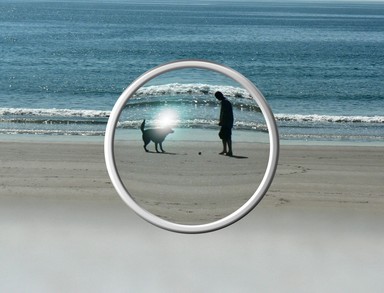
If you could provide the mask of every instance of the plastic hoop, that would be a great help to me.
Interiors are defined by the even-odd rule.
[[[111,112],[106,129],[104,144],[104,152],[107,170],[113,185],[117,192],[125,203],[130,207],[142,218],[158,227],[175,232],[192,234],[209,232],[224,228],[236,222],[246,215],[259,203],[266,193],[272,182],[276,171],[279,154],[279,138],[277,125],[272,112],[264,97],[254,84],[238,72],[229,67],[213,62],[202,60],[181,60],[164,64],[148,71],[135,80],[120,96],[116,102]],[[222,219],[210,223],[194,225],[177,224],[163,219],[147,211],[137,204],[126,189],[118,173],[115,161],[114,150],[114,144],[115,132],[119,117],[128,100],[133,96],[135,92],[147,82],[160,75],[173,70],[184,69],[187,68],[194,68],[210,70],[224,75],[236,81],[247,90],[259,106],[267,124],[270,143],[270,149],[268,162],[266,170],[260,185],[250,199],[237,210]]]

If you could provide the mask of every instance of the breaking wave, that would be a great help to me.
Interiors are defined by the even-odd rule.
[[[58,109],[54,108],[48,109],[41,109],[19,108],[0,108],[0,116],[8,116],[12,115],[21,116],[35,116],[58,117],[84,117],[88,118],[92,117],[97,118],[108,118],[110,114],[110,111],[90,110]]]
[[[216,91],[220,91],[226,96],[230,98],[236,98],[253,99],[247,91],[243,89],[238,87],[217,85],[201,84],[191,84],[169,83],[171,84],[147,86],[141,88],[133,95],[136,97],[147,96],[184,95],[209,95],[213,97]]]
[[[291,114],[276,114],[274,118],[278,121],[283,121],[306,122],[321,122],[344,123],[384,123],[384,116],[349,116],[327,115],[321,115],[315,114],[311,115]]]

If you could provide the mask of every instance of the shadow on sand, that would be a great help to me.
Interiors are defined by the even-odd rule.
[[[163,155],[187,155],[185,154],[177,153],[169,152],[165,152],[167,151],[163,152],[149,151],[145,152],[148,153]]]
[[[181,153],[165,152],[167,151],[163,152],[149,151],[145,152],[147,153],[163,155],[188,155],[185,153]],[[240,159],[248,159],[248,157],[244,156],[237,155],[234,155],[230,156],[224,156],[226,157]]]
[[[219,154],[225,156],[226,157],[240,159],[246,159],[249,158],[245,156],[233,155],[227,155]]]
[[[231,158],[241,159],[245,159],[249,158],[245,156],[233,155],[231,156],[227,156]]]

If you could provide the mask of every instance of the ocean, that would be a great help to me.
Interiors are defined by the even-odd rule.
[[[117,1],[113,2],[87,1],[80,2],[28,1],[0,1],[0,50],[1,54],[0,85],[0,134],[15,137],[23,135],[103,137],[111,109],[125,88],[140,75],[158,65],[179,59],[203,59],[226,65],[238,71],[254,83],[264,95],[275,116],[282,141],[338,142],[355,143],[384,143],[384,2],[239,2],[234,1],[152,2]],[[151,125],[156,125],[163,113],[172,113],[172,127],[179,129],[218,129],[219,105],[212,94],[220,89],[234,105],[235,123],[234,132],[267,133],[265,122],[257,106],[244,90],[231,80],[215,73],[192,69],[163,75],[139,90],[127,105],[120,118],[119,128],[137,129],[144,118]]]

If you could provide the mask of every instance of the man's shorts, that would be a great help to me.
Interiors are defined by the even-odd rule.
[[[232,131],[233,130],[229,127],[222,126],[220,130],[219,135],[220,139],[224,140],[228,140],[231,139]]]

